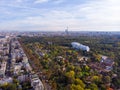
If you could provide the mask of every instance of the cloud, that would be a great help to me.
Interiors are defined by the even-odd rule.
[[[60,4],[64,2],[65,1],[67,0],[37,0],[33,3],[37,4],[41,3],[39,4],[43,3],[48,2],[55,4]]]
[[[65,26],[69,26],[70,30],[110,30],[108,31],[115,30],[120,30],[120,17],[119,19],[120,13],[120,1],[118,0],[92,0],[86,1],[86,2],[81,4],[79,1],[78,4],[76,4],[70,3],[70,2],[66,0],[68,2],[64,4],[60,4],[63,6],[62,7],[58,5],[59,6],[54,6],[54,3],[49,6],[47,3],[45,7],[41,7],[40,5],[35,4],[35,5],[30,2],[26,4],[29,6],[27,6],[23,4],[23,6],[18,5],[7,5],[9,6],[3,9],[0,9],[1,12],[4,12],[0,18],[11,18],[12,16],[12,20],[5,20],[0,23],[1,29],[8,30],[6,29],[19,30],[63,30],[67,27]],[[48,0],[36,0],[36,3],[48,2]],[[57,2],[57,1],[60,3],[64,0],[51,0],[51,2]],[[22,1],[24,4],[24,0]],[[16,11],[13,10],[15,9]]]
[[[24,0],[16,0],[16,2],[22,2]]]
[[[97,0],[96,1],[94,0],[94,1],[86,3],[82,5],[79,5],[74,8],[73,13],[75,13],[75,18],[76,16],[79,20],[80,26],[82,25],[82,28],[83,26],[85,31],[85,29],[87,30],[91,30],[89,29],[94,30],[116,30],[120,29],[120,17],[119,19],[120,13],[120,5],[119,7],[120,1],[118,0],[101,0],[97,1]],[[81,27],[78,28],[81,29]],[[83,18],[80,18],[81,17]]]
[[[37,3],[36,4],[38,3],[42,3],[50,1],[48,0],[37,0],[33,3]]]
[[[53,0],[54,4],[59,4],[64,2],[66,0]]]

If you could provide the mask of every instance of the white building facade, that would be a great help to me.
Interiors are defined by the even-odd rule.
[[[90,50],[89,46],[83,45],[77,42],[72,42],[71,44],[73,48],[78,49],[89,52]]]

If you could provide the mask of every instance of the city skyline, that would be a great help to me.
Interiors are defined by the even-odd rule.
[[[60,31],[64,31],[67,26],[68,26],[70,31],[114,31],[120,31],[120,20],[119,15],[120,15],[119,11],[120,9],[120,5],[119,7],[120,1],[118,0],[72,0],[74,1],[66,0],[8,0],[1,0],[0,3],[0,13],[1,11],[0,20],[0,31],[12,31],[10,30],[17,31]]]

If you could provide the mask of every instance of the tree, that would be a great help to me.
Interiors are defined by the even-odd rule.
[[[73,71],[75,67],[73,65],[69,64],[68,63],[67,70],[67,71],[71,71],[72,70]]]
[[[70,78],[74,78],[75,74],[75,72],[73,71],[68,71],[70,72],[66,72],[65,76],[69,77]]]
[[[93,76],[92,79],[93,82],[97,84],[98,84],[102,81],[101,80],[99,76]]]
[[[85,86],[85,85],[82,80],[81,80],[77,78],[76,80],[75,78],[75,85],[80,85],[83,89]]]
[[[70,87],[70,90],[84,90],[84,88],[83,88],[79,85],[72,84]]]
[[[4,90],[17,90],[17,88],[16,84],[12,83],[14,84],[6,83],[0,86],[0,88],[2,88]]]
[[[68,71],[70,72],[66,72],[65,77],[66,75],[67,82],[68,84],[72,84],[74,81],[75,72],[73,71]]]
[[[95,84],[91,84],[89,88],[92,90],[99,90],[97,85]]]
[[[107,84],[111,82],[111,80],[110,76],[105,76],[103,77],[103,81],[106,85]]]

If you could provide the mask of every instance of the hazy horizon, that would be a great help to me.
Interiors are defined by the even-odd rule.
[[[0,0],[0,13],[1,11],[0,20],[0,31],[64,31],[68,25],[69,29],[69,31],[120,31],[120,17],[119,19],[120,14],[119,9],[120,11],[120,0],[72,0],[74,1],[66,0],[8,0]]]

